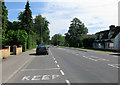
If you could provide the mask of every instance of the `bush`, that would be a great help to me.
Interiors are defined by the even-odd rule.
[[[5,36],[4,41],[6,45],[10,45],[12,47],[14,45],[18,45],[16,46],[22,45],[23,47],[23,51],[26,51],[27,40],[28,36],[27,32],[25,30],[21,30],[13,31],[15,30],[10,30],[6,33],[8,34],[5,34]]]
[[[83,44],[84,48],[92,48],[92,45],[94,41],[94,38],[87,37],[88,38],[86,38],[83,40]]]

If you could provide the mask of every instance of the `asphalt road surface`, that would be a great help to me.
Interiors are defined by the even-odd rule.
[[[66,85],[72,85],[72,83],[118,83],[118,67],[119,69],[118,58],[119,56],[115,54],[99,52],[86,51],[82,50],[78,50],[70,48],[50,47],[49,50],[49,55],[36,55],[35,50],[32,50],[32,52],[28,54],[30,58],[28,62],[24,62],[26,63],[19,69],[17,73],[13,74],[12,78],[11,78],[6,82],[9,83],[63,83]]]

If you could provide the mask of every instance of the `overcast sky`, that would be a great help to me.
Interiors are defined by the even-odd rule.
[[[80,19],[85,25],[88,29],[89,34],[93,34],[99,31],[103,30],[107,30],[110,25],[118,25],[118,4],[119,0],[29,0],[30,2],[30,6],[32,11],[32,15],[34,19],[36,15],[40,14],[44,16],[50,23],[49,27],[50,29],[50,36],[52,36],[57,33],[60,33],[64,35],[68,30],[71,22],[74,17],[76,17]],[[18,14],[21,12],[19,11],[24,11],[25,5],[27,0],[5,0],[7,8],[9,13],[8,18],[10,21],[14,21],[17,20]]]

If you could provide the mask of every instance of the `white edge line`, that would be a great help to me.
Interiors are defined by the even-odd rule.
[[[69,80],[66,80],[66,83],[69,85],[71,85]]]
[[[61,69],[60,71],[63,76],[64,74],[64,73]]]

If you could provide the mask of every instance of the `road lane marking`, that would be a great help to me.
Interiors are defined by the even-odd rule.
[[[42,75],[35,75],[37,76],[32,76],[34,77],[30,80],[40,80],[41,76]]]
[[[61,76],[59,75],[36,75],[32,76],[24,76],[22,79],[22,81],[31,81],[32,79],[32,81],[45,80],[52,80],[57,78]]]
[[[60,67],[57,63],[57,67],[60,68]]]
[[[32,71],[43,70],[56,70],[61,68],[47,68],[45,69],[24,69],[20,71]]]
[[[64,74],[64,73],[61,69],[60,71],[63,76]]]
[[[52,75],[52,79],[54,79],[60,77],[60,75]]]
[[[100,58],[99,60],[105,61],[109,61],[111,60],[103,59],[105,58]]]
[[[50,80],[50,75],[44,75],[41,80]]]
[[[119,68],[120,64],[108,64],[108,66],[115,67],[115,68]]]
[[[55,58],[52,59],[57,60]]]
[[[71,85],[69,80],[66,80],[66,83],[69,85]]]
[[[24,80],[31,80],[29,78],[31,77],[29,76],[25,76],[21,79]]]
[[[15,73],[16,74],[29,62],[32,61],[33,58],[32,57],[29,59],[19,68],[9,77],[8,78],[4,83],[7,83],[14,75],[15,77]]]
[[[78,55],[80,54],[75,54]]]
[[[97,62],[99,60],[94,59],[89,57],[83,56],[84,58],[92,60]]]
[[[54,62],[57,63],[57,61]]]

